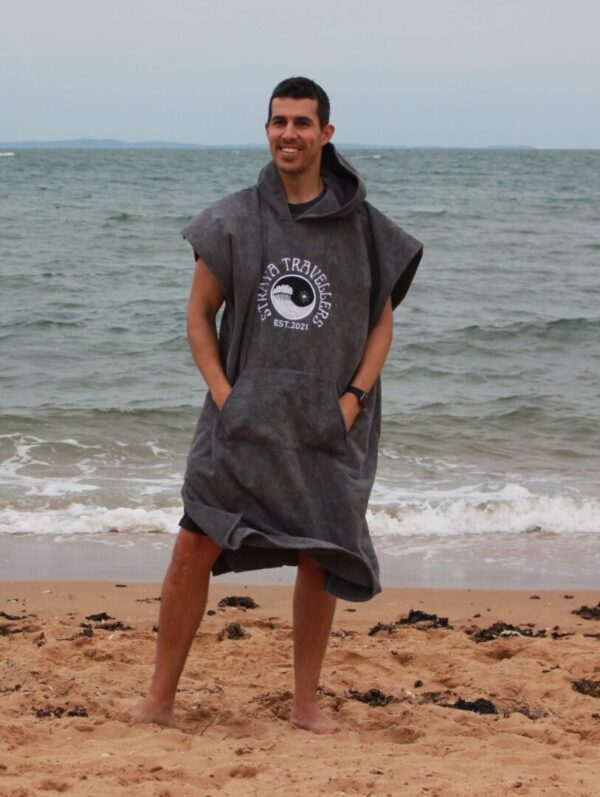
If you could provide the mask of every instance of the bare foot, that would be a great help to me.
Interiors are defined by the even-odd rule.
[[[130,715],[130,724],[153,723],[169,727],[173,726],[175,721],[174,716],[174,709],[172,704],[165,705],[148,695],[148,696],[135,706]]]
[[[301,709],[295,708],[291,711],[290,722],[297,727],[311,731],[317,734],[328,734],[333,733],[338,730],[337,724],[332,720],[316,705]]]

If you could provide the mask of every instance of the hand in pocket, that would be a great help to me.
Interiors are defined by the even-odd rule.
[[[361,409],[361,407],[356,396],[351,393],[344,393],[339,400],[340,408],[346,427],[346,431],[349,432],[353,425]]]

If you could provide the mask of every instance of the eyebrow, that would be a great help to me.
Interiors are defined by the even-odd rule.
[[[292,119],[297,123],[301,122],[306,123],[313,124],[314,120],[309,117],[305,116],[297,116]],[[271,123],[285,121],[288,119],[284,115],[278,114],[272,116],[270,121]]]

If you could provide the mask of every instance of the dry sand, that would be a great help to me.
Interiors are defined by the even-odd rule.
[[[557,592],[476,591],[388,590],[366,605],[340,602],[322,677],[323,706],[336,717],[341,730],[330,737],[319,737],[288,725],[292,679],[291,656],[290,588],[213,584],[206,619],[195,641],[178,693],[176,729],[128,725],[127,714],[150,680],[155,644],[159,587],[155,584],[5,582],[0,588],[0,645],[3,653],[0,686],[0,795],[18,796],[57,792],[79,795],[266,796],[287,795],[393,795],[431,797],[522,795],[600,796],[600,698],[579,693],[572,684],[583,679],[600,681],[600,621],[573,615],[572,609],[599,603],[600,593],[573,591],[573,598]],[[485,628],[498,621],[516,624],[546,636],[506,636],[478,643],[465,630],[472,627]],[[412,609],[447,617],[453,628],[433,628],[429,622],[398,626],[369,636],[369,630],[379,621],[392,624]],[[218,608],[218,600],[229,594],[254,597],[258,609]],[[396,699],[384,705],[367,705],[350,696],[374,688]],[[490,700],[497,713],[484,714],[452,707],[458,701]],[[85,619],[88,614],[105,612],[128,628],[109,630]],[[218,633],[230,622],[239,623],[249,634],[248,638],[218,640]],[[554,626],[569,636],[551,637]]]

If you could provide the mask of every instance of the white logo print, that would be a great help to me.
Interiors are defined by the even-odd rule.
[[[316,302],[316,294],[308,280],[301,276],[284,275],[275,282],[270,293],[271,302],[278,313],[286,319],[291,320],[301,320],[310,315],[314,309]]]
[[[261,322],[271,318],[274,326],[303,331],[309,330],[309,320],[315,327],[322,327],[330,315],[332,304],[332,296],[331,287],[326,274],[319,266],[301,258],[284,257],[277,263],[269,263],[263,272],[257,294],[257,308]]]

